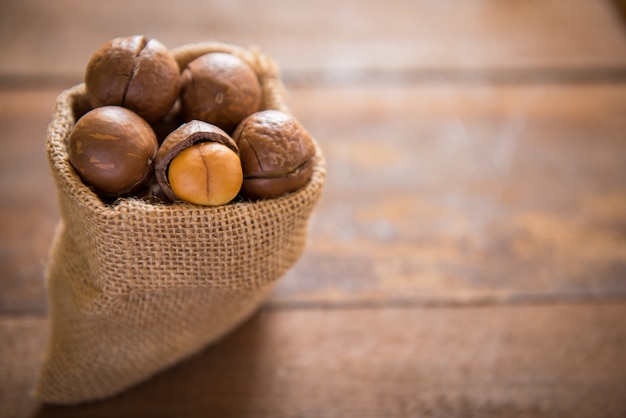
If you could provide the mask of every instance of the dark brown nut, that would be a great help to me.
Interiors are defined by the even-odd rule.
[[[135,192],[134,196],[143,201],[147,203],[158,204],[171,203],[171,199],[168,198],[162,190],[158,183],[154,174],[146,181],[144,186]]]
[[[85,75],[85,84],[90,103],[94,107],[109,105],[121,106],[132,110],[151,124],[166,115],[178,97],[180,82],[180,72],[177,62],[167,48],[158,41],[141,36],[131,36],[112,39],[95,52],[88,63]]]
[[[312,138],[299,122],[290,116],[282,112],[274,110],[266,110],[252,114],[241,123],[232,136],[239,149],[244,178],[241,195],[250,199],[273,198],[297,190],[306,184],[311,176],[314,166],[315,147]]]
[[[132,111],[118,106],[104,106],[89,111],[76,122],[68,138],[68,151],[69,161],[76,170],[84,183],[95,188],[97,192],[110,196],[125,196],[142,187],[152,173],[154,160],[158,149],[158,145],[155,134],[149,124]]]
[[[243,179],[243,175],[237,147],[232,138],[225,132],[217,126],[201,121],[194,120],[182,125],[165,138],[159,149],[155,162],[155,171],[157,180],[164,193],[173,201],[181,200],[200,205],[216,206],[228,203],[236,197],[240,189]]]
[[[231,54],[218,52],[203,55],[190,62],[183,71],[181,77],[181,88],[180,95],[182,111],[186,120],[201,120],[216,125],[230,134],[244,118],[258,110],[261,102],[261,88],[257,75],[249,65],[239,58]]]

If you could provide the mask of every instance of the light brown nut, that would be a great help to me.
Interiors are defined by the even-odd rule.
[[[313,171],[315,150],[313,141],[309,134],[300,123],[289,115],[275,110],[267,110],[253,113],[241,123],[233,135],[239,149],[244,178],[241,195],[250,199],[273,198],[297,190],[306,184],[311,176]]]
[[[229,148],[217,142],[202,142],[185,149],[171,161],[168,172],[168,178],[173,192],[180,199],[197,205],[216,206],[226,204],[236,197],[240,189],[243,180],[240,160],[236,154]]]
[[[214,206],[227,203],[237,196],[243,180],[243,175],[237,147],[231,137],[218,127],[201,121],[194,120],[182,125],[166,137],[158,151],[155,163],[155,172],[158,183],[165,194],[173,201],[183,200],[196,204]]]

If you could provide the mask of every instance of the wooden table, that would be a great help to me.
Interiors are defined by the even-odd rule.
[[[102,2],[24,0],[0,4],[0,181],[3,197],[0,206],[0,417],[192,417],[626,417],[626,26],[617,6],[608,0],[535,1],[347,1],[178,2],[109,0]],[[56,194],[43,147],[55,97],[64,89],[81,82],[84,66],[93,51],[110,38],[138,33],[153,37],[171,47],[210,39],[259,47],[279,62],[293,112],[317,139],[327,159],[329,180],[312,220],[306,252],[252,319],[219,341],[147,382],[111,399],[75,407],[40,405],[30,397],[49,332],[43,272],[59,213]]]

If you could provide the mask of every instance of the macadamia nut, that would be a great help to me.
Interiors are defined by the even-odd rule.
[[[233,135],[239,149],[244,178],[241,193],[245,198],[256,199],[277,197],[296,190],[305,185],[312,174],[315,150],[312,138],[299,122],[286,113],[275,110],[267,110],[253,113],[241,123]]]
[[[171,161],[168,173],[168,178],[173,192],[179,199],[199,205],[216,206],[228,203],[236,197],[241,187],[243,179],[241,165],[239,158],[231,149],[219,143],[211,142],[202,142],[194,145],[184,150]]]
[[[148,123],[130,110],[116,106],[104,106],[89,111],[76,122],[68,139],[68,153],[70,162],[85,183],[104,195],[119,196],[130,194],[142,186],[152,174],[154,161],[158,148],[156,136]]]
[[[203,55],[190,62],[183,71],[181,77],[181,90],[180,95],[182,112],[187,120],[201,120],[216,125],[230,134],[243,119],[258,110],[261,102],[261,87],[257,76],[253,69],[245,62],[236,56],[226,53],[215,52]]]
[[[232,138],[217,126],[202,121],[194,120],[182,125],[167,136],[160,147],[155,160],[155,170],[156,178],[164,193],[173,201],[182,200],[197,204],[215,206],[227,203],[236,197],[240,189],[243,179],[243,175],[237,147]]]
[[[139,36],[113,38],[94,53],[87,65],[85,76],[86,91],[92,106],[97,107],[108,105],[122,106],[135,112],[151,124],[166,115],[178,98],[180,81],[178,64],[167,48],[157,40]]]

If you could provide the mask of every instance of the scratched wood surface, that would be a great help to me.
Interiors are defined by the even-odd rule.
[[[175,6],[165,0],[141,1],[111,0],[87,3],[77,0],[22,0],[18,2],[2,1],[0,17],[0,39],[3,58],[0,62],[0,74],[13,80],[34,79],[41,81],[76,79],[82,77],[84,64],[97,47],[112,37],[139,33],[154,37],[171,47],[207,39],[246,45],[258,45],[280,62],[287,78],[305,82],[311,77],[332,80],[357,79],[365,73],[399,74],[403,77],[425,73],[437,78],[449,71],[540,70],[585,71],[626,65],[626,45],[617,8],[610,0],[527,1],[377,0],[319,0],[315,2],[275,0],[249,1],[242,0],[216,1],[178,0]]]
[[[621,417],[626,415],[626,321],[626,118],[626,21],[611,1],[441,1],[335,2],[239,1],[123,2],[116,0],[98,3],[25,1],[0,3],[0,191],[0,413],[0,417],[103,416],[338,417],[477,416],[538,417]],[[70,409],[39,405],[30,395],[45,346],[49,327],[43,271],[59,212],[43,144],[55,97],[64,89],[81,81],[84,64],[94,50],[111,37],[142,32],[172,46],[208,39],[259,46],[281,64],[292,110],[319,142],[328,161],[328,185],[311,221],[307,252],[279,283],[257,316],[222,340],[144,384],[113,399]]]
[[[265,310],[220,342],[157,376],[148,382],[110,400],[73,407],[58,407],[33,404],[25,396],[35,375],[40,346],[45,343],[47,319],[36,317],[7,318],[0,322],[0,331],[15,343],[8,348],[8,354],[21,360],[16,364],[3,356],[0,360],[1,369],[13,384],[2,386],[7,394],[15,396],[3,404],[4,413],[14,410],[31,417],[109,417],[114,416],[177,417],[181,416],[204,417],[459,417],[622,417],[624,412],[623,394],[626,390],[624,352],[626,306],[620,304],[576,305],[461,307],[455,309],[407,308],[328,310]]]

